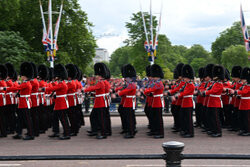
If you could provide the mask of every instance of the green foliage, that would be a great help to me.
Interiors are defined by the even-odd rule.
[[[88,20],[87,14],[81,10],[78,0],[64,0],[63,14],[61,20],[61,21],[58,39],[58,43],[59,49],[57,53],[58,59],[57,63],[72,63],[76,64],[84,71],[87,66],[92,60],[95,55],[96,42],[93,35],[91,30],[92,24]],[[0,2],[0,19],[1,17],[0,30],[3,31],[11,31],[20,32],[20,36],[26,41],[30,47],[30,52],[39,52],[44,58],[35,59],[35,63],[40,63],[39,60],[45,61],[46,57],[41,40],[42,38],[42,23],[40,9],[38,0],[4,0]],[[61,0],[53,0],[52,7],[54,11],[59,11],[61,2]],[[43,10],[47,11],[48,0],[42,0],[43,6]],[[58,15],[53,15],[52,21],[53,19],[54,26],[57,19]],[[45,19],[47,23],[47,15],[45,15]]]
[[[163,68],[164,75],[164,79],[173,79],[173,72],[171,72],[169,68]]]
[[[187,59],[187,63],[190,64],[193,60],[195,58],[203,58],[204,60],[208,60],[209,56],[209,53],[200,45],[196,44],[194,45],[189,49],[185,52],[185,58]]]
[[[192,66],[195,72],[195,75],[198,76],[198,72],[199,68],[203,67],[207,64],[208,64],[207,60],[203,58],[194,58],[191,63],[190,65]]]
[[[219,64],[221,64],[222,60],[222,53],[224,50],[232,45],[244,45],[244,41],[242,33],[241,24],[240,22],[234,22],[232,26],[229,28],[220,33],[220,35],[212,44],[212,56],[217,60],[215,61]]]
[[[248,53],[246,51],[245,47],[242,45],[232,45],[224,51],[222,53],[222,60],[221,60],[223,65],[230,70],[235,65],[239,65],[243,67],[246,66],[250,66],[250,61],[248,61]]]

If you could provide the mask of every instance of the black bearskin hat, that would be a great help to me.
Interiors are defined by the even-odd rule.
[[[38,68],[38,74],[39,78],[43,80],[47,80],[48,78],[49,72],[48,67],[42,64],[43,65],[39,65]]]
[[[124,68],[125,66],[124,64],[121,68],[122,77],[125,78],[124,72]]]
[[[230,80],[230,73],[228,69],[225,69],[225,78],[228,80]]]
[[[124,78],[132,78],[136,77],[136,71],[134,67],[130,64],[128,64],[123,67],[124,72],[123,70],[124,76]]]
[[[49,79],[48,77],[49,81],[52,81],[54,77],[54,69],[53,68],[49,68]]]
[[[94,66],[95,75],[98,75],[102,77],[102,78],[106,78],[106,69],[104,65],[104,63],[96,63]]]
[[[69,76],[72,80],[76,79],[78,73],[76,72],[78,72],[75,66],[76,65],[71,64],[67,64],[65,67],[68,73],[68,78]]]
[[[241,74],[242,68],[241,66],[234,66],[232,69],[232,71],[231,76],[235,78],[240,78]]]
[[[104,65],[106,73],[105,79],[110,79],[110,71],[106,64],[102,63]]]
[[[159,65],[155,64],[154,63],[151,67],[151,76],[154,77],[158,77],[162,79],[164,78],[164,74],[162,69]]]
[[[247,81],[247,79],[250,75],[250,68],[248,67],[244,67],[246,68],[242,68],[244,69],[242,70],[240,79],[246,79]]]
[[[80,81],[82,80],[83,76],[82,72],[79,68],[79,74],[77,80]]]
[[[182,74],[182,69],[184,65],[183,63],[178,63],[180,64],[177,64],[176,68],[178,73],[178,77],[180,77]]]
[[[80,74],[80,70],[77,65],[74,65],[76,69],[77,73],[76,78],[78,80]]]
[[[192,67],[188,64],[187,64],[183,66],[182,70],[182,74],[181,74],[183,78],[195,79],[194,78],[194,71]]]
[[[6,63],[5,65],[8,71],[8,76],[11,78],[15,77],[14,76],[15,70],[14,66],[10,63]]]
[[[33,77],[33,72],[34,74],[33,69],[33,68],[31,64],[28,62],[23,62],[20,67],[20,74],[21,76],[25,76],[30,79],[34,78]]]
[[[225,78],[225,70],[223,66],[219,65],[215,65],[213,68],[213,77],[214,79],[219,78],[217,79],[224,80]]]
[[[56,78],[57,77],[63,80],[66,80],[68,78],[68,74],[66,69],[64,65],[60,64],[56,64],[54,68],[54,77]]]
[[[207,64],[207,65],[204,70],[204,78],[208,76],[211,78],[213,78],[213,70],[214,64]]]
[[[148,65],[146,68],[146,75],[147,77],[151,77],[151,69],[150,71],[151,65]]]
[[[16,71],[14,72],[13,81],[17,81],[18,77],[18,73]]]
[[[33,78],[37,78],[38,72],[37,66],[32,62],[30,62],[33,68],[33,73],[34,71]]]
[[[200,79],[204,78],[204,71],[205,71],[204,67],[200,67],[202,68],[199,68],[198,73],[200,74],[198,74]]]
[[[8,70],[6,66],[1,64],[0,67],[0,79],[4,80],[5,79],[7,78],[8,74]]]
[[[175,67],[173,74],[174,79],[178,79],[179,76],[178,71]]]

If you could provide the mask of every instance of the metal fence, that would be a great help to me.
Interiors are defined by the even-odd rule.
[[[174,141],[170,141],[162,144],[163,149],[165,153],[164,154],[160,154],[132,155],[47,155],[25,156],[0,156],[0,161],[19,161],[40,160],[128,160],[149,159],[161,159],[165,161],[166,163],[166,167],[181,167],[181,161],[187,159],[211,159],[244,160],[250,160],[250,155],[240,154],[182,154],[182,152],[184,148],[184,143]]]

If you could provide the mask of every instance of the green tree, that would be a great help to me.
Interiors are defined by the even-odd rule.
[[[223,65],[230,70],[235,65],[239,65],[244,67],[245,66],[250,66],[250,62],[248,60],[248,53],[246,51],[245,47],[242,45],[232,45],[224,51],[222,53],[222,60],[221,60]]]
[[[187,63],[190,64],[193,60],[195,58],[202,58],[206,60],[210,59],[209,58],[209,53],[200,45],[196,44],[194,45],[184,53],[186,54],[184,55],[187,60]]]
[[[240,22],[234,22],[232,26],[229,28],[220,33],[220,36],[216,38],[215,42],[212,43],[212,48],[211,46],[212,52],[212,56],[217,60],[215,61],[219,64],[221,64],[222,58],[222,53],[224,50],[232,45],[244,45],[244,41],[242,33],[241,24]]]
[[[191,63],[190,65],[192,66],[195,72],[195,75],[198,76],[198,72],[199,68],[203,67],[207,64],[208,64],[207,60],[203,58],[194,58]]]

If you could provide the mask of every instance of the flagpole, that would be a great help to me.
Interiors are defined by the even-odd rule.
[[[51,39],[51,51],[53,51],[53,35],[52,20],[52,0],[49,0],[49,11],[48,9],[49,15],[49,27],[50,25],[49,29],[50,27],[50,32],[49,32],[51,36],[50,35]],[[53,68],[54,66],[54,61],[52,57],[52,60],[50,62],[50,67]],[[53,56],[53,53],[50,53],[50,56]]]
[[[158,43],[158,38],[161,27],[162,12],[163,6],[163,2],[162,0],[161,6],[160,17],[159,18],[158,29],[156,33],[154,44],[153,47],[154,45],[153,49],[154,47],[154,55],[156,58],[156,53],[157,49],[156,46],[158,45],[157,41]]]
[[[151,39],[150,43],[152,44],[150,44],[151,54],[152,60],[151,65],[154,64],[154,60],[153,49],[153,24],[152,9],[152,0],[150,0],[150,25],[151,35]]]
[[[149,46],[149,43],[149,42],[147,30],[145,20],[144,15],[142,11],[141,0],[140,2],[141,16],[142,16],[144,29],[146,40]],[[148,45],[148,49],[149,47]]]

